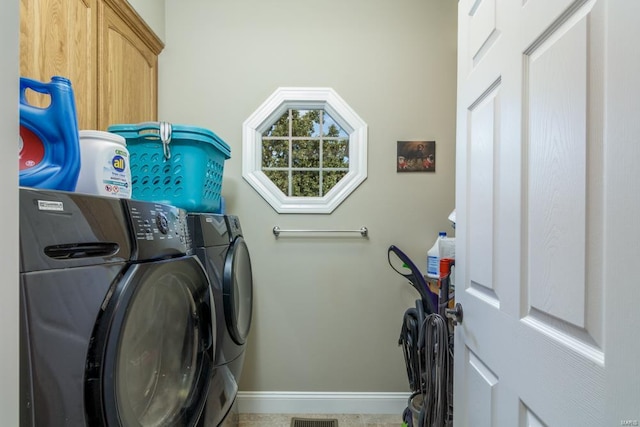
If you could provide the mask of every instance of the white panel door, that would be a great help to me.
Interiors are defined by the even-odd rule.
[[[601,426],[640,425],[640,308],[640,219],[640,75],[640,0],[459,0],[457,149],[456,300],[463,306],[463,320],[455,331],[454,425],[459,426]]]

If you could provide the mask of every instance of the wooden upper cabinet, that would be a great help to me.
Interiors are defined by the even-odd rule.
[[[67,77],[71,82],[75,97],[79,129],[95,129],[98,123],[97,116],[97,0],[21,0],[20,9],[20,75],[26,77],[48,83],[54,75]],[[49,103],[48,97],[30,91],[26,97],[32,105],[44,106]]]
[[[69,78],[74,91],[79,129],[96,129],[105,130],[112,124],[157,120],[157,58],[164,46],[162,42],[136,12],[126,0],[21,0],[20,47],[20,75],[48,83],[54,74]],[[45,96],[29,93],[28,98],[32,104],[44,106],[48,101]]]
[[[99,98],[110,101],[100,103],[99,128],[104,129],[113,124],[134,123],[157,120],[157,103],[158,55],[164,46],[152,31],[138,16],[128,4],[114,0],[104,0],[101,8],[102,16],[100,34],[99,51],[103,66],[98,70]]]

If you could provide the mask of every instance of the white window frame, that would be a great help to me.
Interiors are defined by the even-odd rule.
[[[332,88],[292,87],[280,87],[243,123],[243,178],[279,213],[332,213],[367,177],[367,125]],[[288,197],[262,172],[262,134],[289,109],[307,110],[324,109],[349,135],[349,171],[324,197]]]

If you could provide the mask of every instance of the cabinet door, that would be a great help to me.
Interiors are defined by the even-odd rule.
[[[100,129],[106,129],[110,124],[133,123],[157,120],[157,54],[141,35],[140,27],[134,27],[130,24],[108,4],[104,4],[102,8],[101,31],[99,56],[100,66],[98,77],[100,106],[99,123]]]
[[[96,54],[97,40],[97,0],[20,0],[20,75],[48,83],[53,75],[59,75],[70,79],[74,91],[79,129],[95,129],[97,125],[96,104],[97,58]],[[33,105],[44,106],[48,104],[48,97],[31,92],[26,96]]]

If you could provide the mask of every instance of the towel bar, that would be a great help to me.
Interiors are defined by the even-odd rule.
[[[367,227],[363,226],[357,230],[345,230],[327,229],[321,230],[305,229],[282,229],[278,226],[274,226],[272,231],[275,236],[279,237],[280,233],[287,233],[291,232],[296,233],[360,233],[362,237],[368,237],[368,231]]]

